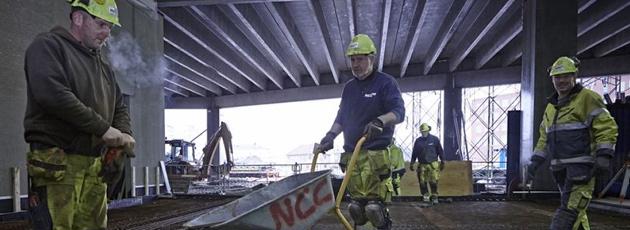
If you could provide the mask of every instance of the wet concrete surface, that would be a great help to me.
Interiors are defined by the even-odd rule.
[[[393,229],[482,229],[547,229],[558,203],[552,199],[545,201],[456,201],[452,203],[442,203],[432,207],[425,207],[419,202],[394,202],[388,206],[393,220]],[[227,199],[205,198],[159,199],[141,206],[117,209],[109,211],[108,229],[182,229],[181,225],[185,222],[204,213],[209,209],[230,202],[233,198]],[[630,229],[630,216],[616,213],[608,213],[590,210],[588,214],[592,229]],[[319,220],[312,230],[329,229],[344,229],[334,214],[327,214]],[[0,224],[0,229],[29,229],[28,223],[22,222],[5,222]],[[352,221],[346,208],[347,204],[342,202],[342,211],[348,220]],[[374,229],[367,226],[363,226],[357,229]]]
[[[527,201],[463,201],[450,203],[441,203],[432,207],[424,207],[418,202],[395,202],[388,206],[393,222],[393,229],[468,229],[472,230],[483,229],[547,229],[554,213],[557,203],[552,201],[537,202]],[[630,217],[619,214],[590,211],[588,214],[592,229],[630,229]],[[329,214],[320,220],[312,229],[316,230],[325,229],[343,229],[336,216]],[[365,225],[357,229],[374,229]],[[343,209],[346,218],[350,218],[348,211]]]

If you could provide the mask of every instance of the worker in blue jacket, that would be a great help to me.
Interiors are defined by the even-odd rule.
[[[353,170],[350,174],[348,189],[351,199],[349,210],[354,222],[355,226],[363,225],[370,221],[372,225],[380,229],[390,229],[392,223],[385,205],[391,198],[393,192],[389,148],[394,132],[394,125],[403,121],[405,112],[404,105],[399,87],[396,80],[392,76],[375,70],[375,57],[376,49],[371,39],[365,33],[354,36],[345,53],[351,60],[354,78],[348,81],[345,85],[342,93],[341,102],[336,118],[332,126],[320,143],[322,152],[333,148],[333,139],[340,133],[344,133],[344,153],[339,161],[344,171],[358,140],[366,134],[367,140],[363,145]]]

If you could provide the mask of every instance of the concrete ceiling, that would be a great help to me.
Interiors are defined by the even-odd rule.
[[[520,66],[522,35],[522,0],[323,0],[310,1],[304,0],[157,0],[159,12],[164,16],[164,56],[167,62],[169,75],[163,86],[169,98],[217,98],[244,95],[282,95],[282,91],[297,92],[308,86],[310,91],[338,86],[351,77],[349,60],[344,56],[345,48],[354,34],[361,33],[369,35],[377,45],[378,68],[400,79],[430,75],[438,76],[450,73],[472,73],[501,68],[514,72],[513,66]],[[578,58],[592,59],[630,54],[630,0],[578,0]]]

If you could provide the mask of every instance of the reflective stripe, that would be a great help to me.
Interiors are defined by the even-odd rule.
[[[578,157],[563,159],[552,159],[550,163],[552,164],[550,165],[570,164],[571,163],[594,163],[594,160],[592,156],[582,156]]]
[[[589,127],[583,123],[579,122],[574,122],[572,123],[556,124],[552,125],[546,129],[547,134],[548,133],[556,131],[568,130],[572,130],[585,129]]]
[[[613,149],[614,151],[615,147],[615,144],[611,143],[604,143],[600,144],[597,144],[596,146],[596,150],[603,149]]]
[[[543,151],[535,150],[533,154],[534,155],[541,156],[539,157],[546,158],[547,154],[545,151]]]
[[[598,108],[591,111],[591,112],[588,117],[585,123],[587,126],[590,126],[595,117],[596,117],[600,114],[605,112],[608,113],[608,111],[604,108]]]

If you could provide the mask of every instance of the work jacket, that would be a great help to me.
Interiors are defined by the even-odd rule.
[[[539,129],[540,137],[535,147],[534,154],[544,158],[551,156],[551,162],[552,167],[568,164],[594,164],[594,157],[598,154],[607,154],[612,157],[617,136],[617,126],[614,120],[606,109],[601,96],[591,90],[583,88],[579,83],[572,90],[568,96],[559,100],[557,93],[550,97]]]

